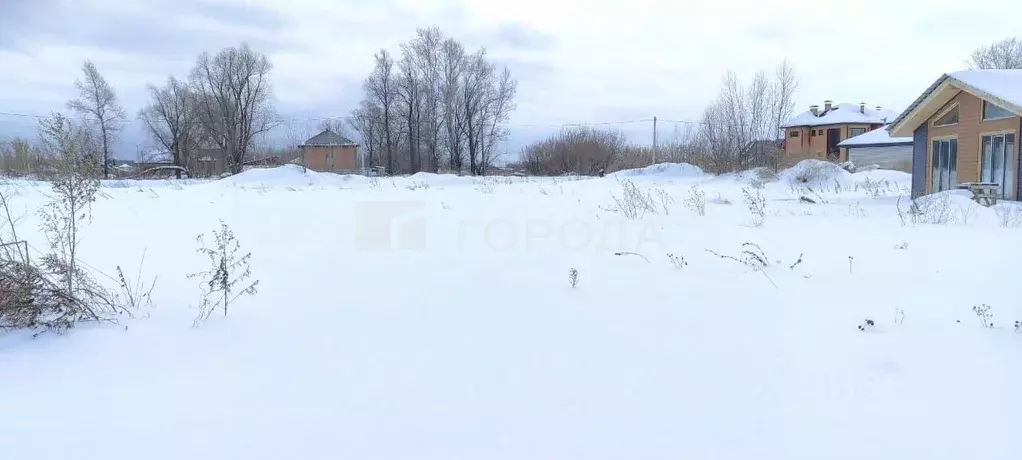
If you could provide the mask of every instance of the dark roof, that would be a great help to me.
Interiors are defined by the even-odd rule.
[[[307,146],[340,146],[355,145],[354,142],[330,130],[325,130],[306,141],[304,145]]]
[[[920,95],[902,112],[894,120],[889,123],[889,127],[893,128],[903,121],[912,112],[937,88],[949,78],[949,74],[943,74],[934,82]]]

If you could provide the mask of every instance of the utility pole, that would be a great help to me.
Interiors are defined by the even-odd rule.
[[[652,164],[656,164],[656,160],[658,147],[657,142],[657,118],[655,115],[653,118],[653,145]]]

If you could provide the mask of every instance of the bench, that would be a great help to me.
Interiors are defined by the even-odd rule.
[[[997,183],[983,182],[968,182],[958,184],[955,188],[969,190],[973,195],[973,199],[978,203],[984,206],[990,206],[996,204],[1002,187]]]

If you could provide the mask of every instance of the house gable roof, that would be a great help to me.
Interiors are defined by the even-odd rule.
[[[912,136],[916,128],[926,121],[960,92],[964,91],[982,99],[990,101],[1017,115],[1022,115],[1022,70],[966,70],[943,75],[932,84],[900,115],[891,124],[891,135],[903,137]]]
[[[330,130],[325,130],[320,133],[307,140],[302,146],[347,146],[356,145],[353,141]]]
[[[887,125],[850,138],[838,143],[839,147],[857,148],[858,147],[878,147],[883,146],[906,145],[913,143],[913,137],[891,137]]]
[[[842,103],[832,107],[830,111],[824,111],[815,116],[811,111],[806,111],[794,117],[780,127],[783,128],[811,126],[819,126],[839,124],[885,124],[899,114],[895,111],[883,109],[879,110],[867,107],[862,110],[861,104]]]

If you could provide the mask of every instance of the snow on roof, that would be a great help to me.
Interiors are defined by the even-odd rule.
[[[864,112],[860,112],[860,104],[845,103],[833,106],[831,110],[825,113],[821,110],[819,116],[813,115],[811,111],[802,112],[780,127],[820,126],[824,125],[856,123],[867,124],[884,124],[898,117],[898,112],[885,109],[877,110],[873,108],[866,107]]]
[[[1022,70],[988,70],[968,70],[951,73],[950,77],[974,88],[1018,107],[1022,107]]]
[[[888,125],[857,136],[852,137],[843,141],[838,144],[839,147],[849,147],[895,145],[912,144],[914,138],[908,137],[891,137],[887,129]]]

